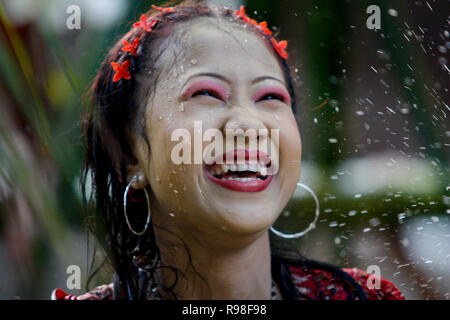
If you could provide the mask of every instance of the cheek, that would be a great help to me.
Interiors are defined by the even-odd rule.
[[[279,122],[287,125],[280,127],[280,149],[281,147],[280,153],[284,153],[287,158],[300,160],[301,156],[301,138],[299,130],[293,114],[292,113],[286,116]]]
[[[289,124],[280,129],[280,158],[281,165],[285,167],[284,174],[284,178],[289,181],[297,182],[300,176],[301,161],[302,149],[301,137],[296,123],[292,114],[292,121],[287,119],[284,123]]]

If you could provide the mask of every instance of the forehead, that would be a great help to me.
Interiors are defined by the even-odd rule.
[[[192,70],[199,69],[206,69],[231,76],[236,75],[245,75],[246,77],[253,78],[263,75],[271,75],[283,79],[283,73],[279,63],[276,58],[272,49],[268,45],[262,37],[251,30],[247,30],[242,26],[235,23],[209,17],[207,18],[200,18],[180,26],[180,33],[181,37],[174,44],[177,50],[183,58],[181,62],[185,62],[190,65]],[[175,64],[180,65],[179,59],[175,59]]]

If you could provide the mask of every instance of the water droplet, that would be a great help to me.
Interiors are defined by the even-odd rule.
[[[328,141],[330,143],[337,143],[338,141],[338,139],[334,138],[329,138]]]
[[[331,221],[333,222],[330,222],[329,227],[335,227],[339,224],[335,221]]]
[[[369,224],[373,227],[375,227],[379,225],[380,224],[381,224],[380,220],[377,218],[373,218],[369,220]]]
[[[394,17],[397,17],[398,15],[398,11],[394,9],[388,9],[388,14]]]

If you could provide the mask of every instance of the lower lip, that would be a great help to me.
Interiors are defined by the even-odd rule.
[[[256,179],[251,181],[225,180],[216,178],[212,175],[206,170],[206,176],[213,182],[225,188],[236,191],[241,192],[259,192],[267,188],[274,176],[269,176],[264,180],[260,179]]]

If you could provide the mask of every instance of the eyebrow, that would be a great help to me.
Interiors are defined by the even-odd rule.
[[[221,80],[231,85],[231,81],[227,78],[219,74],[210,72],[201,72],[203,73],[198,73],[191,76],[184,83],[188,83],[191,78],[202,76],[208,76],[216,78]],[[277,81],[286,86],[285,82],[275,77],[271,76],[260,76],[256,78],[255,78],[251,81],[251,85],[261,81],[269,79]]]

